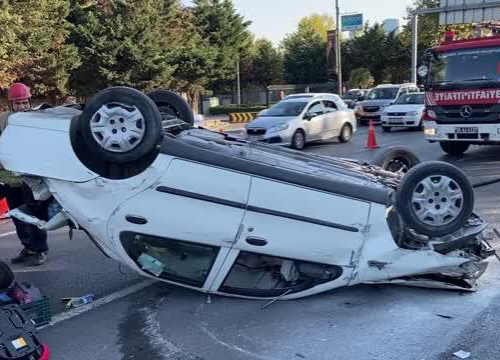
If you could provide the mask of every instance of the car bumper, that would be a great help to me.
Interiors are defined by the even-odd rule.
[[[359,112],[358,117],[359,120],[363,122],[367,122],[371,120],[375,122],[380,122],[381,120],[381,112],[374,112],[370,113],[364,112]]]
[[[398,127],[416,127],[420,126],[421,116],[417,115],[413,116],[392,116],[382,115],[381,118],[381,125],[383,126]]]
[[[263,135],[249,135],[245,132],[244,138],[249,141],[254,141],[265,142],[265,143],[278,145],[287,146],[291,145],[293,134],[293,132],[286,130],[287,131],[269,132]]]
[[[500,124],[456,124],[448,125],[438,124],[433,121],[428,121],[423,124],[425,125],[424,134],[426,139],[431,142],[444,141],[457,141],[477,143],[500,143]],[[467,128],[470,132],[457,133],[457,131],[462,131]]]

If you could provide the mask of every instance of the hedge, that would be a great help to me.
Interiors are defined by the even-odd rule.
[[[210,110],[210,114],[213,115],[227,115],[231,113],[250,112],[259,112],[267,108],[267,106],[263,105],[238,105],[233,104],[229,105],[225,105],[211,108]]]

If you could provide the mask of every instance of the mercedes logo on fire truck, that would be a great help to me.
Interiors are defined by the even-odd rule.
[[[468,118],[472,116],[473,111],[471,107],[472,106],[466,105],[462,107],[460,111],[461,116],[465,118]]]

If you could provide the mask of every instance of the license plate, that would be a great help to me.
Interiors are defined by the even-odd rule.
[[[478,133],[478,128],[476,127],[459,127],[455,128],[455,133],[458,134],[473,134]]]

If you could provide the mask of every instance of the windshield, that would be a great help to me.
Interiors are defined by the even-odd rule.
[[[299,116],[302,112],[308,103],[309,102],[295,101],[283,101],[285,102],[280,102],[270,108],[266,113],[260,116],[267,117],[278,117]]]
[[[430,64],[429,83],[438,83],[484,81],[500,81],[499,67],[500,63],[500,48],[480,48],[478,49],[471,49],[448,52],[437,54],[437,56],[432,58]]]
[[[396,102],[393,104],[411,105],[424,104],[424,94],[406,94],[401,96],[400,96]]]
[[[389,88],[377,88],[370,91],[366,97],[366,100],[384,100],[395,99],[397,96],[399,89],[400,88],[395,87],[391,87]]]

